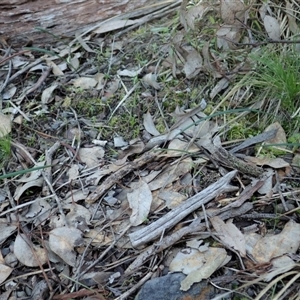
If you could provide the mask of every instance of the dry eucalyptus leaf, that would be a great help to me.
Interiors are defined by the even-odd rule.
[[[264,26],[269,37],[271,39],[275,41],[281,40],[280,39],[281,34],[280,29],[280,25],[276,18],[272,17],[273,16],[266,15],[264,18]]]
[[[143,117],[143,123],[145,130],[149,133],[154,136],[158,136],[160,135],[159,131],[155,127],[153,119],[150,113],[148,111]]]
[[[41,99],[42,104],[46,104],[50,103],[53,99],[54,98],[53,96],[53,92],[57,87],[59,85],[55,84],[45,89],[42,94]]]
[[[69,265],[74,267],[76,263],[76,252],[74,251],[74,247],[78,247],[82,244],[82,240],[81,236],[82,232],[78,229],[74,228],[63,227],[59,227],[52,230],[49,234],[49,245],[52,251],[65,261]]]
[[[255,259],[259,263],[263,263],[270,262],[271,259],[284,254],[291,253],[296,253],[300,245],[300,234],[299,236],[300,228],[300,224],[299,224],[292,220],[290,220],[285,226],[281,233],[272,235],[267,235],[263,237],[257,242],[253,248],[252,253],[251,253]]]
[[[239,252],[242,257],[246,257],[246,245],[244,236],[241,232],[232,222],[232,220],[228,220],[226,223],[221,219],[217,216],[214,217],[210,219],[210,220],[214,228],[218,234],[219,239],[221,239],[224,244],[228,246],[232,247]]]
[[[13,269],[5,264],[5,260],[3,258],[1,251],[0,252],[0,284],[2,284],[9,276],[13,270]]]
[[[225,24],[233,24],[239,22],[243,23],[244,20],[245,6],[243,2],[239,0],[221,0],[220,6],[221,16],[221,17]]]
[[[221,267],[225,265],[230,261],[231,257],[227,255],[226,249],[220,248],[211,248],[204,252],[199,252],[201,258],[200,262],[194,260],[190,263],[200,266],[199,267],[191,271],[185,279],[181,281],[181,285],[180,290],[187,291],[194,283],[199,282],[210,277],[213,273]]]
[[[152,194],[147,183],[142,180],[138,181],[140,182],[133,182],[130,187],[134,190],[126,195],[129,203],[129,205],[132,210],[132,212],[130,218],[130,223],[134,226],[136,226],[142,224],[147,218],[150,211],[150,209],[152,201]]]
[[[96,79],[89,77],[82,77],[72,80],[72,84],[76,87],[78,87],[84,89],[89,89],[94,88],[97,84],[98,83]]]
[[[111,19],[113,20],[109,20],[102,22],[102,23],[98,28],[93,31],[94,33],[99,34],[100,34],[113,31],[122,28],[122,29],[124,28],[134,24],[138,22],[139,20],[129,20]]]
[[[213,10],[212,6],[210,6],[206,4],[199,4],[189,8],[187,12],[186,19],[187,24],[193,31],[195,28],[195,21],[200,20],[202,19],[205,14],[209,11]]]
[[[104,156],[105,152],[103,148],[95,146],[96,147],[88,148],[80,148],[79,153],[79,155],[81,159],[89,168],[98,166],[100,162],[100,161]]]
[[[40,265],[44,265],[47,261],[47,253],[46,249],[42,248],[38,245],[33,244],[28,238],[25,234],[18,234],[15,240],[14,247],[14,253],[17,258],[20,262],[26,266],[31,267],[37,267]]]
[[[203,60],[200,54],[195,50],[193,50],[187,55],[183,70],[186,76],[186,78],[191,79],[198,75],[202,69],[203,64]]]
[[[157,75],[153,73],[149,73],[145,75],[142,79],[143,83],[147,84],[146,85],[146,86],[150,86],[157,90],[159,90],[161,88],[159,83],[157,81]]]
[[[0,138],[5,136],[9,133],[11,132],[11,116],[9,115],[5,115],[2,113],[0,113]]]
[[[17,226],[15,225],[9,224],[6,218],[1,218],[0,221],[0,244],[2,244],[6,239],[7,238],[13,234],[13,233],[17,228]]]
[[[24,192],[32,187],[42,187],[44,180],[42,177],[38,178],[38,179],[27,182],[25,185],[21,185],[17,187],[14,196],[15,200],[18,201]]]

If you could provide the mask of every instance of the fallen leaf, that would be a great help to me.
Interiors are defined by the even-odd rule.
[[[0,138],[5,136],[9,133],[11,132],[11,117],[10,115],[6,115],[2,113],[0,113]]]
[[[280,29],[280,25],[276,18],[272,17],[273,16],[266,15],[263,20],[264,24],[264,26],[269,37],[271,39],[275,41],[281,40],[280,39],[281,34]]]
[[[101,160],[104,156],[105,152],[103,148],[102,147],[94,146],[96,147],[88,148],[80,148],[79,151],[79,155],[82,161],[90,168],[95,167],[99,165]]]
[[[198,75],[202,69],[203,64],[203,60],[200,54],[195,50],[193,50],[187,55],[185,64],[183,69],[186,76],[186,78],[191,79]]]
[[[258,263],[268,263],[272,259],[281,255],[289,253],[296,253],[300,245],[300,234],[299,236],[300,228],[300,224],[299,224],[292,220],[290,220],[279,234],[275,234],[271,235],[269,234],[265,236],[260,238],[255,244],[252,249],[252,251],[249,247],[250,253]],[[245,234],[246,238],[247,245],[249,244],[248,239],[248,235]]]
[[[57,87],[59,85],[55,84],[45,89],[42,94],[41,98],[41,102],[42,104],[46,104],[50,103],[53,99],[54,98],[53,96],[53,92]]]
[[[156,136],[160,135],[160,133],[156,128],[154,124],[153,118],[149,112],[147,112],[143,117],[143,123],[145,130],[149,133],[154,136]]]
[[[82,88],[83,89],[90,89],[95,87],[98,83],[96,79],[89,77],[79,77],[79,78],[72,80],[72,84],[76,87]]]
[[[1,251],[0,254],[0,284],[2,284],[9,276],[13,270],[14,269],[10,267],[5,264],[5,259],[4,261]]]
[[[37,267],[40,265],[44,265],[47,261],[47,253],[46,249],[42,248],[38,245],[33,244],[28,238],[25,234],[18,234],[15,240],[14,247],[14,253],[17,258],[20,262],[26,266],[31,267]]]
[[[150,211],[151,204],[152,200],[152,196],[151,191],[149,188],[148,184],[142,180],[138,181],[140,182],[135,182],[131,184],[131,188],[134,190],[126,195],[129,203],[129,205],[132,210],[132,212],[130,218],[130,223],[134,226],[136,226],[142,224],[147,218]]]
[[[217,216],[214,217],[210,219],[210,220],[214,228],[218,234],[219,239],[226,245],[231,247],[238,251],[242,257],[246,257],[246,245],[244,236],[241,232],[232,222],[232,220],[228,220],[226,223],[221,219]]]
[[[49,234],[49,245],[52,251],[65,261],[69,265],[74,267],[76,263],[76,252],[74,251],[74,247],[78,247],[82,244],[81,231],[75,228],[60,227],[52,230]]]

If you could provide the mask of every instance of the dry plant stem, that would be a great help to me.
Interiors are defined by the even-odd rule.
[[[120,296],[114,299],[117,300],[124,300],[128,298],[126,297],[128,297],[140,287],[149,279],[150,279],[153,274],[153,272],[148,272],[150,273],[146,273],[148,274],[143,278],[135,285],[123,294]]]
[[[149,225],[137,231],[130,234],[129,235],[131,241],[133,246],[136,247],[142,245],[155,239],[159,237],[164,231],[169,229],[175,225],[184,218],[202,205],[207,203],[214,198],[220,194],[226,191],[232,191],[237,189],[228,183],[236,176],[237,172],[236,170],[230,172],[224,176],[216,182],[205,189],[199,193],[190,198],[180,205],[156,221]]]
[[[153,151],[150,151],[145,153],[140,157],[133,161],[128,163],[123,167],[115,172],[105,179],[103,183],[101,183],[101,185],[97,187],[95,191],[90,194],[86,199],[85,201],[90,204],[95,202],[110,188],[115,184],[118,182],[125,176],[134,170],[141,168],[142,166],[158,157],[159,155]]]
[[[51,67],[47,67],[42,74],[38,80],[30,89],[25,92],[25,95],[27,95],[31,93],[40,87],[42,84],[46,79],[50,73],[51,69]]]
[[[212,156],[215,159],[224,166],[235,169],[246,175],[257,177],[260,177],[263,173],[263,169],[251,164],[246,163],[229,152],[222,147],[218,147],[216,146],[212,143],[204,145],[199,145],[200,148],[201,146],[207,150]]]
[[[125,235],[125,234],[131,226],[130,224],[129,226],[127,226],[114,242],[112,242],[108,248],[104,251],[102,253],[95,261],[84,270],[81,271],[79,275],[79,278],[95,266],[96,266],[115,245],[118,240],[123,236]]]
[[[206,226],[207,226],[205,222],[201,223],[201,217],[196,218],[190,225],[182,228],[170,235],[165,237],[160,241],[158,245],[154,244],[149,247],[136,257],[136,258],[125,271],[125,275],[131,274],[141,266],[145,263],[145,262],[151,255],[159,253],[164,250],[173,245],[186,235],[205,230]],[[232,208],[232,205],[228,205],[220,210],[216,210],[215,212],[208,212],[209,217],[212,217],[218,215],[222,220],[226,220],[233,217],[242,215],[253,208],[253,205],[248,202],[238,208]]]
[[[46,165],[51,166],[52,164],[52,158],[55,153],[59,148],[60,146],[60,142],[57,141],[54,145],[51,146],[49,150],[46,151],[45,155],[46,161]],[[44,175],[48,178],[50,183],[52,183],[52,169],[51,167],[44,169]],[[46,185],[44,185],[43,188],[42,193],[44,196],[48,196],[50,194],[49,187]]]

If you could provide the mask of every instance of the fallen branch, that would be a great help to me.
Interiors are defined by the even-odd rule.
[[[192,197],[187,200],[178,206],[156,221],[145,227],[130,234],[129,235],[132,245],[135,247],[142,245],[155,239],[161,236],[162,233],[174,226],[184,218],[191,213],[217,196],[224,192],[233,191],[237,189],[236,187],[230,185],[229,182],[234,178],[238,171],[235,170],[230,172],[224,176],[216,182]]]

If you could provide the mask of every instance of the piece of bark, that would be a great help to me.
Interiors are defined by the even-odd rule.
[[[174,226],[184,218],[191,213],[214,198],[222,193],[236,190],[237,188],[230,185],[230,181],[234,178],[238,171],[235,170],[230,172],[208,187],[187,200],[178,206],[156,221],[145,227],[130,234],[129,235],[132,245],[135,247],[139,246],[156,239],[156,238],[160,237],[162,233]]]
[[[157,0],[105,0],[101,1],[91,0],[63,0],[65,1],[50,0],[46,1],[42,0],[6,0],[0,2],[0,18],[1,38],[14,47],[21,47],[31,41],[36,45],[42,44],[43,45],[53,40],[52,34],[59,37],[66,36],[73,36],[78,29],[85,30],[98,22],[124,13],[128,13],[127,18],[136,17],[140,15],[144,15],[146,11],[150,12],[160,7],[153,5],[161,2]],[[36,30],[40,28],[43,30]]]

